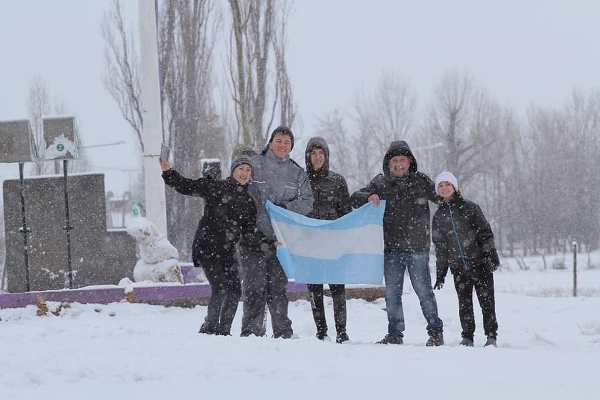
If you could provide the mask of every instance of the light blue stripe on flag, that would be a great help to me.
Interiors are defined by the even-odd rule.
[[[277,250],[277,256],[288,278],[302,283],[381,284],[383,280],[383,215],[386,203],[382,201],[378,208],[368,204],[336,220],[322,220],[312,219],[276,206],[267,201],[266,207],[278,240],[281,244]]]

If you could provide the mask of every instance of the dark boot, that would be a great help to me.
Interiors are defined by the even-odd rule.
[[[218,327],[217,330],[219,335],[230,335],[232,323],[236,313],[241,295],[241,289],[239,280],[228,283],[227,291],[222,304]]]
[[[474,341],[472,337],[463,337],[463,338],[460,343],[460,345],[468,347],[473,347],[474,345]]]
[[[488,336],[486,342],[484,346],[490,346],[497,347],[497,340],[495,336]]]
[[[217,334],[217,330],[215,326],[207,322],[204,322],[200,328],[199,331],[199,333],[204,334],[208,334],[210,335]]]
[[[265,317],[265,310],[267,294],[267,288],[266,277],[267,275],[264,256],[260,251],[256,251],[240,245],[240,262],[244,264],[246,269],[243,284],[243,292],[244,296],[241,335],[243,337],[254,335],[260,337],[264,336],[266,332],[264,321]]]
[[[338,332],[336,338],[336,343],[340,344],[346,342],[350,340],[346,332]]]
[[[287,339],[292,338],[293,334],[292,323],[288,316],[288,301],[286,285],[287,283],[287,278],[281,266],[275,257],[274,251],[268,260],[269,268],[267,275],[267,303],[271,319],[274,338],[282,338]]]
[[[327,331],[328,329],[325,317],[324,305],[323,292],[323,285],[313,284],[308,284],[307,287],[309,291],[310,295],[311,308],[313,316],[317,331],[316,335],[318,339],[323,340],[327,335]]]
[[[347,313],[346,306],[345,285],[335,285],[331,284],[333,285],[329,285],[332,296],[333,301],[334,313],[335,324],[336,328],[336,332],[341,333],[345,333],[346,329]]]
[[[429,338],[426,343],[426,346],[431,347],[436,346],[440,346],[444,345],[444,340],[442,331],[438,333],[436,333],[430,334]]]
[[[377,342],[375,343],[380,344],[399,344],[397,345],[403,344],[403,340],[402,336],[393,335],[389,334],[386,334],[384,338]]]

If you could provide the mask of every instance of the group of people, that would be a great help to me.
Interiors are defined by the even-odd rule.
[[[241,336],[265,336],[265,313],[267,306],[271,317],[274,338],[291,338],[293,334],[292,323],[288,316],[287,278],[276,256],[277,241],[265,205],[267,201],[312,218],[331,220],[336,219],[369,202],[379,208],[381,199],[386,201],[383,221],[385,297],[389,331],[378,344],[402,344],[405,327],[402,300],[404,274],[407,269],[427,324],[427,347],[444,345],[443,322],[439,317],[433,289],[442,289],[448,269],[452,272],[458,297],[463,346],[473,346],[475,326],[472,298],[474,288],[483,311],[486,345],[496,345],[497,327],[494,296],[493,272],[499,264],[492,231],[478,205],[463,198],[459,191],[456,176],[445,170],[434,181],[418,170],[417,162],[406,141],[394,141],[383,158],[383,173],[378,175],[365,187],[350,195],[345,178],[329,169],[329,148],[324,138],[316,137],[310,139],[305,150],[306,171],[289,157],[294,145],[294,135],[288,127],[278,127],[272,133],[265,149],[259,154],[240,152],[234,156],[229,177],[223,180],[212,177],[189,179],[182,176],[166,161],[160,161],[164,182],[183,195],[202,196],[205,200],[205,209],[193,242],[193,262],[204,269],[212,290],[208,311],[199,333],[230,336],[232,323],[243,292],[243,311]],[[345,285],[329,284],[333,302],[337,344],[348,341]],[[308,284],[317,338],[324,341],[328,336],[323,297],[323,284]],[[437,279],[433,288],[429,270],[429,251],[432,238],[435,246]],[[436,203],[438,207],[431,223],[429,202]],[[241,280],[239,270],[244,272]]]

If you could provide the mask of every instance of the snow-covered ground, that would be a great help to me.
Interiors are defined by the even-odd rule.
[[[484,348],[479,315],[475,349],[458,346],[460,335],[456,296],[450,278],[442,291],[436,292],[441,316],[445,324],[446,347],[425,348],[425,325],[415,294],[409,289],[404,297],[407,326],[404,346],[386,346],[373,344],[385,334],[387,324],[383,300],[370,303],[363,300],[348,300],[348,331],[352,340],[350,344],[321,343],[313,337],[315,331],[308,301],[297,301],[290,304],[290,314],[297,338],[288,341],[265,338],[214,337],[196,334],[206,311],[205,307],[186,309],[123,303],[106,305],[73,305],[60,316],[36,317],[36,307],[0,310],[0,399],[151,399],[198,398],[295,399],[320,398],[361,399],[383,396],[392,398],[529,399],[599,399],[600,392],[600,297],[566,297],[558,291],[570,289],[570,271],[516,271],[508,268],[496,274],[499,327],[499,348]],[[600,270],[583,270],[580,276],[580,283],[598,293],[600,286]],[[332,304],[328,297],[328,320],[333,327]],[[239,333],[241,305],[232,331]]]

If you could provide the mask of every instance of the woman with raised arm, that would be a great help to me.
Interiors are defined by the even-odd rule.
[[[241,294],[241,287],[236,259],[235,244],[243,237],[248,241],[252,241],[256,230],[256,205],[248,193],[248,185],[251,179],[252,167],[250,157],[240,156],[232,161],[230,176],[223,180],[206,177],[195,179],[185,178],[172,168],[169,162],[161,161],[162,176],[166,184],[170,186],[183,195],[199,196],[205,199],[204,213],[200,221],[194,238],[192,254],[194,265],[204,269],[212,291],[206,318],[199,331],[205,334],[230,335],[231,326],[236,312]]]

